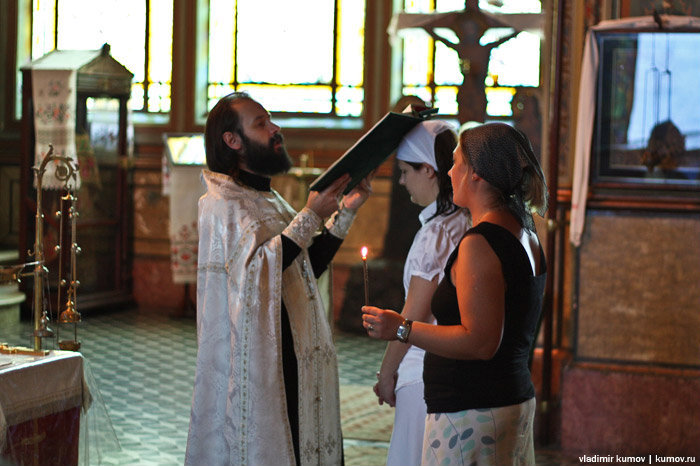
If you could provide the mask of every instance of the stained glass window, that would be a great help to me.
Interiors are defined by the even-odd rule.
[[[172,50],[173,30],[173,0],[33,0],[32,31],[32,59],[38,58],[54,49],[73,50],[100,49],[104,43],[110,44],[112,56],[134,74],[130,104],[133,111],[154,114],[162,114],[170,112],[171,102]]]
[[[247,91],[270,111],[304,115],[359,117],[363,111],[364,37],[365,2],[358,0],[309,0],[284,2],[269,0],[209,0],[209,29],[207,102],[209,110],[223,96],[234,91]]]
[[[464,79],[460,65],[460,58],[454,49],[435,39],[419,28],[402,30],[403,46],[402,90],[404,95],[415,95],[439,108],[442,115],[458,115],[457,92]],[[495,47],[491,50],[485,82],[487,103],[486,112],[489,117],[508,117],[512,114],[511,103],[518,87],[538,87],[540,79],[540,45],[542,32],[541,27],[528,27],[513,38]],[[497,2],[479,0],[479,7],[482,12],[518,16],[522,24],[533,25],[539,23],[537,17],[541,17],[541,2],[537,0],[501,0]],[[404,0],[404,13],[426,13],[460,11],[465,9],[465,0]],[[513,28],[493,28],[487,30],[481,38],[480,45],[487,45],[515,32]],[[456,32],[451,29],[443,27],[434,30],[442,37],[454,44],[459,42]],[[522,19],[527,15],[532,15],[532,21]]]

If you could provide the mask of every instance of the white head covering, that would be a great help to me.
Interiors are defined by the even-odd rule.
[[[397,159],[405,162],[418,163],[424,163],[432,166],[435,171],[439,171],[438,170],[435,158],[434,145],[436,136],[444,131],[449,130],[454,132],[454,128],[447,122],[440,120],[428,120],[420,123],[407,133],[402,140],[397,149]]]

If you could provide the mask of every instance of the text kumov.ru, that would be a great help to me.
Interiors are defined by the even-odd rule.
[[[670,464],[674,463],[681,464],[696,464],[696,457],[692,456],[665,456],[659,455],[637,456],[605,455],[593,455],[591,456],[585,455],[578,458],[581,463],[626,463],[649,464],[657,464],[661,463],[666,464]]]

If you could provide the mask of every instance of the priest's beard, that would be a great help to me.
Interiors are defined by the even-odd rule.
[[[281,134],[276,134],[271,138],[267,146],[251,140],[243,132],[240,133],[245,149],[243,156],[247,169],[259,175],[272,176],[285,173],[292,167],[292,161],[285,148]],[[278,149],[274,146],[279,143]]]

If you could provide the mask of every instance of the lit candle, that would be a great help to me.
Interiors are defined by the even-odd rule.
[[[363,264],[364,287],[364,291],[365,305],[369,305],[369,299],[368,280],[367,257],[368,249],[365,245],[361,249],[361,253]]]

